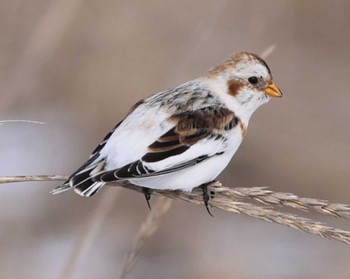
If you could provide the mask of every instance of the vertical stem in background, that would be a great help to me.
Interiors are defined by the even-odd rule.
[[[260,54],[261,58],[265,59],[272,54],[275,50],[276,46],[275,45],[271,45],[265,49],[261,54],[261,56]]]
[[[220,13],[224,8],[227,3],[227,0],[213,1],[211,5],[208,5],[206,12],[202,14],[194,27],[185,52],[175,67],[173,67],[174,71],[173,73],[169,73],[169,79],[171,84],[174,80],[176,80],[179,73],[184,72],[190,63],[193,63],[195,55],[198,55],[200,47],[208,40],[213,31],[215,25],[215,21],[219,18]],[[148,215],[144,222],[141,225],[134,239],[133,244],[124,262],[122,272],[120,276],[120,279],[125,277],[128,273],[135,265],[139,254],[148,240],[152,237],[157,230],[161,221],[161,219],[170,209],[173,203],[173,200],[159,198],[156,205]]]
[[[193,26],[191,26],[192,31],[186,47],[183,52],[181,57],[178,61],[176,67],[173,67],[174,71],[173,73],[169,73],[169,82],[172,83],[177,80],[177,77],[181,75],[179,74],[187,71],[185,70],[195,61],[194,57],[201,55],[201,51],[208,40],[211,40],[210,36],[213,32],[216,21],[220,18],[220,14],[224,9],[228,2],[228,0],[220,0],[218,1],[212,1],[207,7],[205,12],[200,15],[196,14],[196,17],[199,17],[197,23]]]
[[[150,237],[152,237],[159,227],[160,222],[163,216],[168,212],[171,207],[173,200],[166,197],[159,197],[156,203],[153,207],[151,212],[149,213],[147,217],[143,222],[138,231],[136,235],[132,246],[128,253],[123,266],[122,272],[120,276],[120,279],[124,278],[131,269],[132,269],[136,262],[137,258],[139,254]]]
[[[51,1],[45,13],[39,21],[30,38],[27,45],[20,56],[19,60],[10,73],[7,79],[1,82],[2,87],[1,90],[3,98],[2,99],[7,101],[1,103],[0,108],[4,108],[8,107],[17,99],[19,95],[27,94],[35,94],[35,87],[39,81],[44,67],[51,58],[61,41],[65,33],[69,28],[78,12],[80,7],[84,0],[58,0],[54,1]]]
[[[120,193],[121,189],[116,187],[112,189],[104,189],[101,196],[97,206],[89,216],[85,224],[82,229],[82,233],[80,235],[73,248],[63,272],[60,278],[65,279],[69,279],[74,278],[80,264],[82,260],[87,253],[102,226],[102,225],[109,213],[113,207]]]

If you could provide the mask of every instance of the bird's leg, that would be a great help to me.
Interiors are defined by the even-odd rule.
[[[209,209],[209,206],[208,201],[209,203],[210,198],[213,198],[215,193],[212,190],[209,197],[208,190],[207,186],[214,182],[215,181],[212,181],[198,186],[202,188],[203,194],[203,201],[207,211],[212,217],[214,217],[211,213]]]
[[[149,188],[145,187],[143,187],[142,190],[144,194],[147,204],[150,210],[151,210],[150,202],[149,202],[151,198],[151,193]]]

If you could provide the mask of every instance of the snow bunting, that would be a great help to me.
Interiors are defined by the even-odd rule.
[[[234,54],[227,60],[221,64],[211,69],[203,76],[168,90],[155,94],[140,101],[133,106],[127,115],[103,140],[92,153],[88,161],[69,177],[67,181],[53,190],[52,193],[58,193],[73,188],[77,194],[88,197],[93,195],[109,182],[129,183],[143,187],[147,202],[150,197],[150,189],[191,191],[194,187],[202,186],[205,205],[208,209],[208,195],[205,187],[216,178],[224,169],[230,161],[241,143],[246,132],[250,117],[257,108],[269,101],[270,97],[279,97],[283,95],[273,81],[270,69],[263,59],[252,53],[243,52]]]

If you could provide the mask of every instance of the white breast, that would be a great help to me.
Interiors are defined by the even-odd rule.
[[[186,191],[191,191],[193,188],[214,180],[225,168],[228,164],[242,142],[242,135],[239,127],[237,127],[232,130],[228,144],[223,154],[214,156],[201,162],[194,166],[168,174],[144,178],[130,179],[130,183],[137,185],[153,189],[172,190],[178,189]],[[210,153],[210,150],[206,150],[206,154]],[[175,158],[182,155],[174,156]]]

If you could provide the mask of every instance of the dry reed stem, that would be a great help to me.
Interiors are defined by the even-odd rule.
[[[96,208],[93,209],[90,215],[88,215],[87,219],[84,224],[80,236],[76,242],[68,259],[61,276],[58,278],[66,279],[70,279],[75,278],[80,264],[87,254],[102,225],[111,210],[115,204],[117,199],[120,194],[120,189],[116,189],[117,191],[112,192],[108,191],[103,192],[98,203]]]
[[[129,251],[125,261],[123,265],[122,273],[121,274],[120,279],[124,278],[127,274],[133,267],[136,263],[137,257],[146,243],[148,239],[154,235],[158,228],[161,220],[164,215],[168,212],[171,207],[173,200],[165,197],[160,197],[152,208],[151,212],[149,213],[147,217],[142,224],[136,235],[131,248]]]
[[[261,56],[260,54],[261,58],[265,59],[269,56],[275,51],[276,47],[275,45],[271,45],[265,49],[261,54]]]
[[[266,202],[270,207],[257,205],[241,201],[241,198],[237,198],[236,188],[231,188],[225,187],[219,182],[215,182],[208,186],[208,191],[215,193],[214,198],[210,200],[209,205],[230,212],[246,214],[246,215],[266,221],[273,222],[293,228],[302,231],[320,236],[329,239],[337,240],[350,245],[350,232],[327,226],[325,224],[292,214],[275,211],[271,206],[277,204],[274,202],[270,203],[267,198]],[[196,204],[203,205],[202,190],[197,188],[190,193],[178,191],[155,191],[154,194],[164,195],[171,198],[176,198]],[[255,188],[237,188],[247,193],[246,197],[254,197]],[[314,204],[307,204],[305,202],[302,208],[294,207],[303,210],[308,209],[314,209]],[[350,205],[339,204],[340,209],[349,208]],[[336,213],[338,206],[338,204],[330,204],[335,212]],[[321,213],[329,214],[329,211],[318,211]],[[332,216],[342,216],[342,214],[330,214]],[[314,199],[310,199],[314,202],[319,200]],[[253,190],[251,196],[250,193],[251,189]],[[299,197],[294,196],[296,200]],[[280,204],[284,205],[282,200]],[[280,195],[284,193],[276,193]],[[321,203],[326,201],[319,201]]]
[[[265,187],[243,187],[227,188],[222,186],[214,186],[220,184],[217,182],[213,187],[216,187],[215,192],[223,194],[228,191],[228,196],[230,196],[236,200],[241,200],[245,198],[253,199],[265,205],[273,206],[276,205],[291,207],[303,211],[313,210],[323,214],[337,217],[350,218],[350,204],[331,203],[326,200],[315,199],[311,198],[303,198],[291,193],[277,192],[272,191]],[[58,175],[35,175],[31,176],[4,176],[0,177],[0,184],[19,182],[48,181],[64,181],[68,179],[68,176]]]
[[[284,213],[275,210],[271,207],[277,204],[291,206],[293,203],[293,208],[300,209],[304,211],[309,209],[313,210],[316,208],[315,203],[322,204],[327,203],[332,210],[318,210],[318,212],[333,216],[344,217],[349,214],[344,214],[350,205],[328,203],[323,200],[300,198],[294,195],[293,202],[288,202],[283,199],[277,203],[279,197],[286,197],[291,194],[285,193],[275,193],[271,191],[265,191],[270,192],[273,199],[265,198],[258,198],[256,187],[250,188],[229,188],[224,186],[219,182],[215,182],[208,186],[208,191],[214,192],[214,198],[209,201],[209,205],[225,211],[243,214],[266,221],[273,222],[293,228],[302,231],[320,236],[329,239],[337,240],[345,243],[350,244],[350,232],[327,226],[323,223],[289,213]],[[199,205],[203,205],[203,196],[202,189],[196,188],[190,193],[179,191],[164,191],[152,190],[152,194],[166,196],[173,199],[179,199]],[[254,199],[265,204],[261,206],[242,201],[244,197]],[[143,188],[133,185],[128,185],[124,187],[141,192]],[[307,200],[314,201],[311,203],[306,203]],[[301,206],[295,206],[299,203]],[[340,212],[336,212],[339,208]]]
[[[209,201],[210,206],[218,208],[225,211],[245,214],[249,216],[267,221],[273,222],[326,238],[340,241],[345,243],[350,244],[350,232],[330,227],[322,223],[292,214],[279,212],[271,208],[276,205],[288,206],[305,211],[310,210],[316,210],[320,213],[332,216],[341,217],[349,217],[349,211],[350,205],[346,204],[342,204],[330,203],[324,200],[304,198],[288,193],[282,193],[270,191],[263,187],[243,188],[229,188],[224,186],[219,182],[215,182],[208,186],[208,190],[215,193],[214,198]],[[194,204],[201,205],[203,204],[201,189],[196,188],[190,193],[179,191],[162,191],[152,190],[152,194],[164,196],[174,199],[180,199]],[[49,175],[47,176],[38,176],[0,177],[0,183],[34,181],[57,181],[60,176],[65,181],[67,176]],[[123,187],[140,192],[142,192],[142,188],[134,185],[129,185],[109,184],[111,185]],[[241,201],[245,198],[249,198],[265,204],[261,206]]]
[[[8,77],[1,85],[1,92],[6,93],[6,102],[1,102],[0,107],[7,107],[17,100],[19,93],[27,92],[25,93],[35,92],[34,88],[39,83],[43,69],[47,64],[60,44],[64,36],[69,29],[81,7],[85,0],[55,0],[53,1],[48,1],[47,9],[39,20],[23,50]]]
[[[267,189],[267,187],[253,187],[251,188],[236,188],[230,189],[231,195],[235,195],[239,198],[250,198],[255,200],[266,205],[281,205],[294,208],[302,211],[313,210],[320,213],[336,217],[350,218],[350,205],[346,204],[335,203],[331,203],[325,200],[316,199],[299,197],[291,193],[275,192]]]

